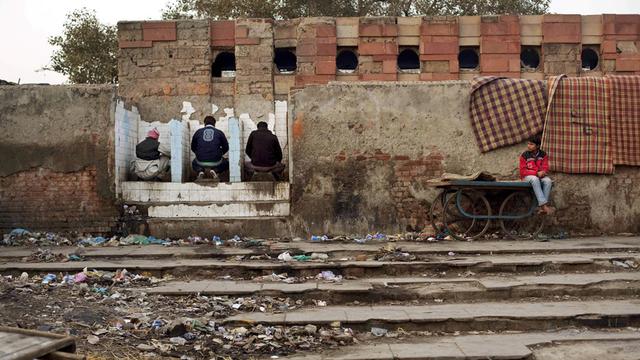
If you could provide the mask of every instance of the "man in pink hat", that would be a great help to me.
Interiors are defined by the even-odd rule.
[[[136,155],[137,159],[132,162],[131,170],[139,179],[147,181],[150,180],[163,180],[166,176],[169,170],[170,164],[170,150],[158,141],[160,135],[157,128],[153,128],[147,133],[147,137],[142,141],[136,145]]]

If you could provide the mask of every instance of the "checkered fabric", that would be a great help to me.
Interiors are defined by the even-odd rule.
[[[477,142],[482,152],[517,143],[541,132],[543,127],[546,107],[545,81],[497,77],[479,77],[473,80],[470,103],[470,109],[472,125]]]
[[[614,164],[640,166],[640,76],[629,76],[607,76],[608,81],[610,98],[610,111],[613,151],[613,160]]]
[[[563,76],[549,78],[549,103],[544,127],[542,149],[546,151],[549,157],[550,169],[554,171],[569,173],[589,173],[612,174],[614,169],[609,122],[607,78],[570,78]]]

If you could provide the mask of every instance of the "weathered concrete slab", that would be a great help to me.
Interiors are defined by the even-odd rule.
[[[306,283],[290,284],[279,282],[271,282],[261,283],[250,281],[201,280],[189,281],[175,281],[156,287],[140,289],[150,294],[173,295],[187,295],[199,293],[205,295],[243,295],[264,292],[272,292],[292,295],[317,290],[347,295],[362,294],[373,294],[374,286],[417,285],[412,288],[419,293],[421,289],[428,290],[430,285],[441,285],[432,291],[455,298],[472,291],[480,297],[488,291],[511,291],[520,287],[544,289],[544,286],[557,287],[561,290],[568,291],[588,286],[606,285],[608,293],[615,289],[620,291],[634,289],[640,290],[640,272],[616,272],[612,273],[554,274],[539,276],[496,276],[469,278],[419,278],[415,277],[403,278],[376,278],[357,280],[346,280],[340,283],[328,283],[314,280]]]
[[[361,261],[302,262],[234,261],[226,261],[211,259],[169,259],[162,261],[142,259],[122,259],[98,261],[57,262],[45,263],[33,263],[0,261],[0,271],[20,270],[25,271],[76,271],[87,267],[91,269],[111,270],[124,268],[138,270],[163,271],[181,268],[197,268],[202,270],[219,269],[256,270],[287,271],[287,269],[302,270],[316,270],[358,268],[379,268],[387,266],[399,267],[404,266],[421,266],[425,268],[436,268],[444,266],[455,267],[467,267],[481,265],[485,267],[498,266],[537,266],[545,264],[554,265],[568,265],[591,264],[597,261],[610,261],[622,259],[640,259],[640,253],[616,253],[586,254],[556,254],[523,256],[511,255],[491,255],[448,257],[435,257],[427,261],[401,262]]]
[[[445,255],[452,251],[458,255],[475,254],[486,254],[561,253],[640,251],[640,237],[600,237],[598,238],[588,238],[557,240],[546,242],[522,241],[483,241],[473,242],[443,241],[435,243],[397,242],[392,244],[405,251],[418,255]],[[266,250],[259,248],[216,247],[210,245],[171,247],[159,245],[139,246],[95,247],[42,247],[57,253],[68,254],[77,253],[88,258],[111,257],[196,257],[227,256],[263,254]],[[290,243],[278,242],[268,245],[266,252],[276,255],[286,250],[297,250],[308,253],[319,252],[340,256],[340,253],[352,252],[366,254],[375,254],[385,243],[372,242],[367,244],[324,242],[326,243],[294,242]],[[33,247],[2,247],[0,258],[16,258],[27,257],[37,249]]]
[[[382,343],[350,346],[320,354],[299,355],[286,358],[293,360],[319,360],[338,359],[349,360],[382,359],[410,360],[417,359],[429,360],[442,359],[456,360],[481,359],[527,359],[533,354],[530,348],[536,345],[550,344],[558,342],[580,344],[589,344],[593,342],[626,341],[630,347],[640,341],[640,332],[628,330],[622,331],[583,331],[566,330],[555,332],[538,332],[511,334],[479,335],[425,338],[411,343]]]
[[[628,316],[640,316],[640,300],[610,300],[606,301],[578,301],[527,303],[489,303],[455,304],[415,306],[397,306],[399,305],[363,307],[333,306],[329,307],[295,311],[287,313],[283,322],[280,314],[259,314],[249,313],[236,315],[225,319],[225,323],[246,322],[250,323],[259,322],[271,325],[284,325],[318,323],[324,324],[336,321],[347,323],[355,323],[371,321],[379,321],[391,323],[409,320],[413,323],[427,323],[445,320],[464,321],[471,321],[476,319],[499,318],[527,320],[548,320],[563,319],[586,315],[593,317]]]

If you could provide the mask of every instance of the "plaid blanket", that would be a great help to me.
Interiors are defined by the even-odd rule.
[[[470,103],[470,110],[473,130],[478,144],[482,153],[504,146],[518,143],[542,131],[545,116],[546,100],[545,81],[495,77],[479,77],[473,80]]]
[[[563,75],[549,78],[550,91],[548,108],[544,127],[542,148],[548,153],[551,170],[568,173],[591,173],[612,174],[614,169],[609,122],[607,78],[568,78]]]
[[[640,76],[607,76],[608,81],[610,101],[610,110],[613,151],[613,164],[630,165],[640,166]]]

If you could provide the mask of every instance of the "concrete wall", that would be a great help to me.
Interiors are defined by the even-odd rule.
[[[0,132],[3,136],[0,145],[0,229],[22,226],[31,229],[97,231],[109,231],[117,216],[114,200],[114,136],[115,86],[0,86]]]
[[[489,171],[501,178],[517,178],[517,160],[525,144],[503,148],[484,154],[480,153],[471,129],[469,114],[470,83],[463,81],[432,83],[377,83],[359,84],[337,83],[326,86],[310,86],[292,95],[290,114],[292,121],[293,148],[292,212],[295,229],[311,233],[364,233],[372,231],[395,232],[422,228],[426,222],[427,210],[437,192],[425,185],[428,180],[439,177],[443,172],[466,174],[481,170]],[[580,176],[561,174],[552,175],[557,182],[553,197],[558,210],[556,227],[577,232],[640,232],[640,188],[636,185],[640,177],[640,169],[617,167],[615,175]]]

